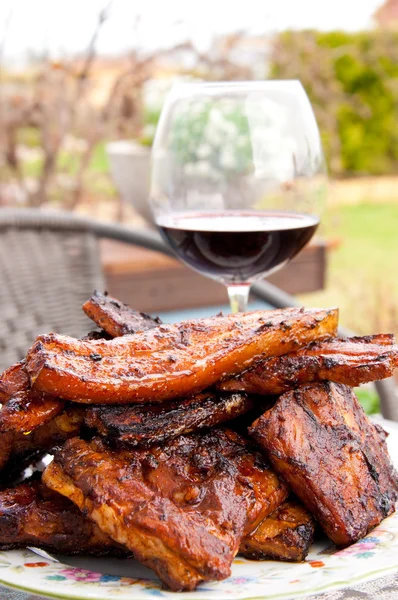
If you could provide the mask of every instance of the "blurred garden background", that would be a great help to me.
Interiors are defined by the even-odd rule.
[[[84,3],[3,1],[0,8],[0,206],[57,207],[104,219],[140,222],[132,207],[121,200],[110,175],[106,144],[115,140],[134,140],[139,147],[150,148],[165,95],[173,83],[180,80],[239,80],[273,78],[301,79],[313,105],[324,142],[331,180],[329,200],[320,231],[328,247],[329,263],[325,290],[300,297],[308,305],[340,305],[343,324],[360,333],[391,330],[398,334],[398,279],[395,274],[398,257],[398,0],[371,0],[325,3],[309,0],[254,3],[249,0],[238,8],[225,1],[204,2],[197,6],[175,0],[166,4],[119,1],[109,2],[88,1]]]

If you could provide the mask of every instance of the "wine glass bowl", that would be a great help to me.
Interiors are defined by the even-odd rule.
[[[191,267],[227,285],[233,311],[245,309],[250,285],[254,280],[282,267],[301,250],[313,235],[318,225],[326,188],[326,171],[318,128],[308,99],[300,83],[296,81],[267,81],[261,82],[192,83],[178,85],[170,92],[163,109],[155,138],[152,155],[151,205],[155,221],[164,237],[183,261]]]

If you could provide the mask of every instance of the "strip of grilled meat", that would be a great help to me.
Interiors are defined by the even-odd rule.
[[[47,551],[70,555],[80,554],[100,556],[105,555],[113,555],[120,556],[127,555],[127,550],[116,543],[91,521],[84,517],[78,508],[67,498],[48,489],[39,481],[30,481],[21,484],[14,488],[0,492],[0,550],[9,550],[31,546],[41,548]]]
[[[2,483],[19,476],[30,462],[38,458],[53,444],[53,440],[60,441],[66,439],[60,431],[70,427],[70,411],[62,416],[65,406],[65,402],[49,395],[30,388],[30,380],[23,363],[17,363],[5,371],[0,378],[0,399],[2,406],[0,413],[0,467]],[[77,434],[80,428],[72,428],[73,435]]]
[[[242,540],[239,551],[240,555],[253,560],[275,560],[301,562],[306,558],[313,540],[315,527],[314,520],[304,507],[294,500],[290,500],[283,503],[259,525],[257,529]]]
[[[196,393],[216,383],[227,373],[236,373],[249,366],[255,358],[262,354],[269,356],[289,352],[316,339],[329,337],[337,331],[338,310],[304,309],[291,309],[255,312],[222,316],[170,325],[163,325],[148,331],[107,341],[83,341],[55,334],[40,336],[28,353],[26,366],[34,388],[77,402],[115,404],[122,403],[159,402]]]
[[[65,403],[63,401],[39,391],[31,389],[29,377],[24,368],[24,364],[20,362],[7,369],[0,377],[0,404],[3,405],[0,411],[0,433],[11,432],[16,432],[20,433],[29,432],[53,419],[57,415],[63,411]]]
[[[144,313],[138,312],[134,310],[127,305],[108,295],[96,292],[82,307],[87,316],[91,319],[108,334],[113,338],[148,330],[158,326],[163,322],[157,317],[154,318]]]
[[[161,444],[178,436],[205,428],[213,427],[242,415],[253,407],[253,399],[245,394],[217,394],[208,392],[198,394],[190,398],[174,400],[159,404],[139,404],[127,406],[109,406],[103,405],[88,408],[86,414],[86,424],[97,431],[102,436],[108,437],[112,442],[121,447],[147,447],[154,444]]]
[[[111,450],[100,440],[96,439],[89,443],[76,438],[67,442],[44,472],[43,481],[50,488],[68,497],[110,537],[129,548],[137,559],[154,570],[162,581],[174,591],[194,589],[200,581],[224,579],[230,575],[230,567],[243,535],[249,533],[286,498],[287,490],[265,463],[261,455],[252,451],[250,443],[230,430],[215,429],[209,432],[182,436],[163,446],[157,446],[147,450]]]
[[[395,337],[389,333],[363,337],[333,338],[326,340],[312,342],[307,346],[289,354],[259,360],[248,370],[233,378],[219,384],[218,388],[224,391],[243,391],[254,394],[281,394],[302,384],[314,381],[327,380],[348,385],[354,387],[367,382],[379,380],[392,376],[394,370],[398,365],[398,347],[395,343]]]
[[[43,455],[51,450],[54,446],[61,444],[68,439],[77,435],[80,433],[84,420],[85,410],[83,406],[71,405],[66,407],[63,413],[55,417],[50,421],[28,433],[10,432],[0,433],[0,469],[2,482],[19,475],[28,466],[31,461],[39,458]]]
[[[395,510],[395,503],[398,498],[398,485],[397,476],[391,463],[385,441],[386,435],[380,426],[371,423],[363,410],[351,388],[340,384],[325,382],[311,384],[283,394],[275,405],[254,423],[248,431],[266,452],[276,470],[284,479],[310,512],[315,516],[331,540],[337,545],[346,545],[358,540]]]

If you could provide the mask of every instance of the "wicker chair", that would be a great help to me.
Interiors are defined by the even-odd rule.
[[[0,305],[2,313],[0,324],[0,369],[2,370],[25,355],[27,349],[39,333],[54,331],[79,337],[85,334],[92,324],[81,310],[81,305],[92,293],[94,289],[104,290],[104,280],[99,257],[98,239],[104,237],[125,241],[157,250],[163,245],[155,233],[135,231],[125,227],[100,223],[66,213],[2,209],[0,213]]]
[[[104,223],[61,212],[45,212],[32,209],[0,209],[0,306],[2,317],[0,324],[0,371],[23,357],[37,335],[44,332],[54,331],[80,337],[92,326],[81,310],[81,305],[92,293],[94,289],[104,289],[104,280],[100,262],[98,241],[102,238],[114,239],[168,254],[174,255],[154,231],[133,229],[125,226]],[[298,304],[295,299],[267,282],[261,282],[252,287],[256,296],[275,307],[293,306]],[[391,380],[376,383],[381,400],[384,417],[398,421],[398,391]]]

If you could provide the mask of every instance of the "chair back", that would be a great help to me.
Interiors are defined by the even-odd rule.
[[[22,359],[37,335],[51,331],[81,337],[93,327],[92,323],[83,313],[81,306],[96,289],[103,289],[104,283],[101,268],[97,237],[80,221],[68,215],[64,218],[57,217],[52,223],[48,218],[41,222],[39,210],[29,218],[29,213],[5,210],[0,212],[0,372],[15,362]]]

